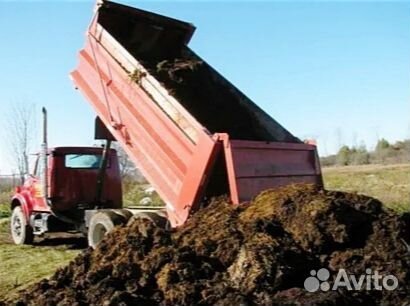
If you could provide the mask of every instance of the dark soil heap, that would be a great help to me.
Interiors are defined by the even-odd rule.
[[[238,305],[406,305],[410,300],[410,217],[406,214],[401,216],[382,210],[380,201],[360,195],[320,190],[312,186],[291,186],[279,190],[262,192],[252,203],[238,206],[229,205],[224,198],[216,199],[207,207],[196,213],[183,228],[171,232],[156,227],[148,221],[137,220],[108,234],[95,251],[89,249],[79,256],[65,268],[58,270],[50,280],[43,280],[21,295],[20,305]],[[399,279],[399,287],[395,291],[346,291],[342,290],[310,293],[304,289],[304,282],[311,271],[326,267],[334,276],[341,267],[350,274],[362,275],[368,267],[384,275],[393,274]]]

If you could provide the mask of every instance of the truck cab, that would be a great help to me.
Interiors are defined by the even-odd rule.
[[[101,177],[101,169],[104,153],[104,148],[98,147],[57,147],[47,150],[46,154],[38,153],[35,162],[33,172],[29,174],[23,185],[16,188],[16,192],[12,198],[11,205],[12,212],[11,223],[11,230],[13,239],[16,244],[28,244],[32,242],[35,235],[41,235],[48,232],[86,231],[85,216],[87,210],[106,209],[115,209],[122,208],[122,197],[121,182],[117,152],[113,149],[109,149],[105,166]]]

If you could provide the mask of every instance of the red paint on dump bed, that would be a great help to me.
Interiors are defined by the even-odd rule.
[[[229,140],[228,135],[220,135],[223,140],[230,190],[232,201],[236,204],[245,201],[249,201],[256,195],[262,191],[270,188],[284,186],[290,183],[301,183],[322,184],[321,173],[315,146],[311,145],[296,143],[280,143],[253,141]]]
[[[99,22],[98,11],[87,33],[85,48],[80,51],[78,67],[70,74],[76,86],[83,94],[107,127],[166,203],[168,216],[173,226],[181,225],[187,220],[190,211],[198,206],[207,187],[207,183],[219,154],[225,154],[229,186],[229,193],[234,203],[248,200],[264,189],[300,182],[321,183],[321,176],[315,146],[301,143],[289,143],[230,140],[228,134],[218,134],[212,135],[152,76],[145,69]],[[162,24],[154,30],[160,29],[162,36],[179,37],[184,33],[186,44],[194,29],[189,24],[106,1],[104,11],[115,8],[124,15],[124,19],[129,18],[136,20],[141,17],[155,24]],[[266,115],[257,113],[261,120],[266,120]]]

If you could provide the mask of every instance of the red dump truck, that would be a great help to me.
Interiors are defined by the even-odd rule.
[[[108,1],[104,1],[97,4],[93,18],[86,34],[85,46],[79,53],[78,67],[70,74],[75,86],[92,106],[102,124],[98,124],[97,133],[107,135],[106,157],[101,159],[98,178],[113,182],[106,160],[110,155],[109,147],[111,140],[116,140],[134,162],[166,204],[165,211],[143,212],[136,210],[123,210],[110,200],[107,191],[80,207],[76,204],[77,226],[88,232],[90,244],[95,245],[105,232],[117,223],[126,222],[131,215],[164,221],[174,227],[183,225],[189,216],[210,198],[228,193],[234,205],[248,201],[262,190],[295,183],[322,184],[321,170],[315,145],[305,143],[294,136],[255,104],[187,46],[195,30],[192,24]],[[64,208],[52,204],[59,200],[50,196],[50,190],[43,193],[47,198],[49,213],[64,219]],[[97,189],[115,188],[111,184],[98,184]],[[49,186],[57,174],[51,174],[45,184]],[[31,221],[33,212],[27,211],[26,218]]]

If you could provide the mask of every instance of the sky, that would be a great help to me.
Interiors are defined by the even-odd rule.
[[[342,144],[353,145],[365,144],[371,149],[379,138],[383,137],[392,142],[410,137],[410,2],[360,2],[224,1],[134,1],[118,0],[118,2],[191,22],[198,28],[189,46],[270,115],[300,139],[313,138],[317,140],[320,155],[334,154]],[[11,162],[9,145],[4,136],[7,132],[11,105],[17,103],[35,104],[37,123],[40,123],[42,105],[48,108],[49,115],[49,141],[51,146],[93,144],[94,114],[89,104],[73,86],[67,74],[76,67],[78,50],[83,46],[86,29],[92,17],[94,1],[0,1],[0,174],[11,173],[15,168]],[[39,139],[32,147],[34,153],[40,145]],[[38,126],[36,136],[41,131]]]

